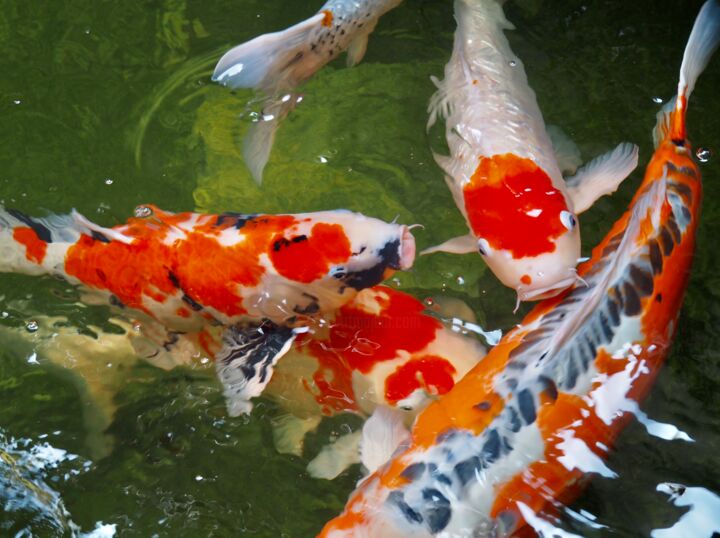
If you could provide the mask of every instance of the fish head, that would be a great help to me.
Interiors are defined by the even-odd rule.
[[[510,153],[482,159],[477,169],[464,189],[463,195],[468,223],[477,241],[477,249],[497,277],[507,286],[517,290],[519,300],[526,301],[551,297],[577,280],[575,270],[580,254],[580,241],[579,226],[570,201],[562,185],[557,186],[546,172],[529,159],[519,158]]]
[[[268,305],[280,300],[286,313],[292,313],[312,315],[335,310],[354,298],[357,291],[373,286],[388,278],[396,270],[407,269],[413,265],[415,254],[415,240],[408,226],[383,221],[345,210],[323,212],[294,215],[294,223],[274,237],[268,248],[268,257],[273,269],[274,278],[266,278],[261,299]],[[262,314],[274,319],[278,316],[271,316],[262,308]],[[271,311],[279,310],[272,306]]]
[[[388,278],[397,270],[405,270],[411,267],[415,258],[415,240],[408,226],[384,221],[348,211],[334,211],[324,219],[333,225],[341,227],[346,238],[349,249],[329,267],[326,278],[331,278],[354,290],[359,291],[376,285]],[[332,250],[332,244],[322,247]]]

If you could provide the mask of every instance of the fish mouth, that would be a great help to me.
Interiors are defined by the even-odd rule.
[[[412,267],[415,259],[416,251],[416,247],[415,240],[408,226],[402,226],[401,237],[399,248],[399,269],[406,270]]]
[[[524,289],[521,285],[517,290],[519,301],[537,301],[547,299],[557,295],[578,281],[578,277],[574,274],[553,284],[542,288]]]

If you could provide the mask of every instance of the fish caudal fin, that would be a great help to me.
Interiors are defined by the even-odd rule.
[[[212,80],[231,88],[254,88],[272,94],[290,89],[306,78],[313,74],[316,69],[315,61],[305,69],[302,69],[303,58],[309,57],[310,47],[309,39],[313,31],[321,27],[325,15],[321,12],[283,31],[262,35],[233,48],[222,56],[213,73]]]
[[[597,157],[588,163],[578,171],[576,175],[566,179],[568,193],[573,203],[574,211],[579,214],[590,208],[599,197],[615,192],[621,183],[636,167],[638,163],[638,146],[628,143],[621,143],[613,150]]]
[[[678,93],[675,103],[674,111],[670,123],[670,137],[674,140],[685,140],[686,136],[685,127],[685,115],[687,107],[687,101],[694,88],[697,79],[704,69],[720,43],[720,2],[716,0],[708,0],[701,9],[696,19],[683,55],[678,86]]]
[[[216,356],[216,370],[223,385],[229,416],[237,416],[248,413],[252,410],[251,398],[258,396],[262,393],[272,377],[275,364],[290,348],[299,331],[267,322],[259,326],[241,328],[234,326],[227,329],[223,335],[223,346]]]

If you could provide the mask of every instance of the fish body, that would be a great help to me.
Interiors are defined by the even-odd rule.
[[[276,421],[274,431],[275,445],[282,452],[302,455],[304,436],[318,426],[323,416],[351,413],[367,418],[382,408],[393,414],[398,424],[397,431],[407,434],[406,426],[433,400],[445,393],[485,356],[485,349],[475,337],[462,334],[443,323],[437,316],[428,313],[426,305],[408,294],[383,286],[377,286],[358,292],[356,297],[327,319],[327,324],[297,338],[292,348],[278,363],[264,394],[278,402],[288,414]],[[376,466],[361,458],[361,432],[357,431],[344,436],[321,450],[307,468],[312,476],[332,479],[352,463],[362,463],[372,471]],[[378,449],[377,443],[366,442],[364,453],[374,461],[384,462],[396,447],[398,442],[391,442],[387,450]],[[388,443],[383,436],[381,446]]]
[[[692,261],[702,193],[701,177],[685,135],[685,111],[694,83],[720,41],[720,4],[711,0],[703,6],[690,37],[683,60],[678,95],[671,108],[660,113],[656,135],[657,148],[627,213],[621,217],[578,272],[586,282],[540,304],[516,327],[461,382],[417,417],[408,449],[398,454],[354,492],[343,514],[326,525],[321,537],[356,536],[510,536],[527,523],[542,521],[537,514],[573,498],[592,474],[616,477],[603,461],[620,431],[633,414],[644,419],[637,402],[648,392],[672,343]]]
[[[380,17],[400,4],[402,0],[328,0],[315,15],[283,31],[262,35],[235,47],[222,56],[215,68],[212,80],[231,88],[252,88],[258,90],[268,99],[259,120],[251,128],[244,143],[243,152],[246,162],[256,181],[261,184],[263,171],[269,157],[278,123],[296,106],[298,99],[292,93],[297,86],[310,78],[321,68],[347,50],[349,67],[360,62],[365,53],[369,35],[374,29]]]
[[[497,0],[455,0],[457,26],[452,56],[445,68],[445,75],[430,103],[430,125],[443,116],[446,121],[446,135],[450,157],[435,155],[456,203],[466,220],[471,234],[450,240],[424,252],[444,251],[456,253],[479,252],[502,283],[518,291],[518,300],[536,300],[551,296],[570,286],[576,279],[575,267],[580,256],[580,237],[576,214],[585,210],[601,195],[611,193],[637,165],[637,147],[626,143],[591,162],[566,183],[533,91],[529,86],[522,62],[511,50],[504,31],[512,28]]]
[[[344,210],[288,215],[266,215],[170,213],[152,206],[141,206],[126,224],[110,228],[99,227],[78,214],[35,219],[13,210],[0,210],[0,272],[58,275],[110,305],[152,318],[169,331],[171,342],[180,332],[201,335],[207,326],[223,326],[222,347],[216,356],[218,373],[226,389],[232,415],[250,411],[249,399],[261,392],[272,375],[272,367],[289,348],[300,330],[353,298],[357,291],[378,284],[395,270],[409,268],[415,256],[414,239],[406,226],[388,223]]]

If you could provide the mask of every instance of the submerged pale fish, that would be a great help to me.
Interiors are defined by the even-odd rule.
[[[103,302],[154,319],[173,335],[202,333],[208,325],[223,326],[223,347],[218,354],[218,372],[229,396],[246,395],[246,400],[262,391],[275,362],[285,353],[301,329],[316,322],[319,315],[333,311],[352,299],[359,290],[378,284],[396,270],[411,267],[415,253],[415,242],[407,226],[384,222],[344,210],[289,215],[266,215],[170,213],[151,206],[141,206],[127,224],[105,229],[76,214],[33,219],[17,211],[0,209],[0,272],[56,275],[82,288]]]
[[[503,31],[513,28],[496,0],[455,0],[457,26],[452,56],[445,68],[445,76],[430,104],[430,125],[443,116],[446,120],[446,134],[450,157],[435,155],[456,203],[466,220],[470,233],[429,249],[425,253],[439,251],[458,253],[479,252],[498,279],[518,292],[518,301],[543,299],[558,293],[576,281],[575,267],[580,256],[580,235],[576,215],[588,209],[599,196],[614,192],[619,184],[637,165],[637,146],[625,143],[592,161],[567,180],[562,179],[564,169],[573,169],[576,163],[566,164],[557,156],[532,90],[528,84],[522,63],[511,50]]]
[[[450,391],[417,416],[407,448],[399,451],[384,467],[366,479],[352,495],[343,513],[326,525],[320,536],[327,538],[352,537],[511,536],[531,520],[536,528],[542,527],[540,514],[572,499],[593,474],[616,479],[616,474],[603,462],[623,426],[639,411],[638,403],[649,390],[671,347],[693,258],[702,191],[701,177],[685,133],[686,103],[696,81],[720,41],[720,4],[715,0],[705,3],[696,21],[683,57],[677,99],[659,115],[656,133],[657,148],[631,205],[593,252],[591,259],[577,270],[585,282],[540,304]]]
[[[347,64],[353,66],[360,62],[365,53],[369,35],[374,29],[380,17],[400,4],[402,0],[328,0],[317,14],[283,31],[262,35],[235,47],[223,55],[215,69],[211,79],[231,88],[253,88],[261,92],[267,99],[261,116],[251,127],[243,144],[243,155],[247,165],[257,183],[261,183],[264,168],[269,158],[278,124],[297,105],[298,97],[292,93],[297,86],[310,78],[321,68],[347,50]]]

